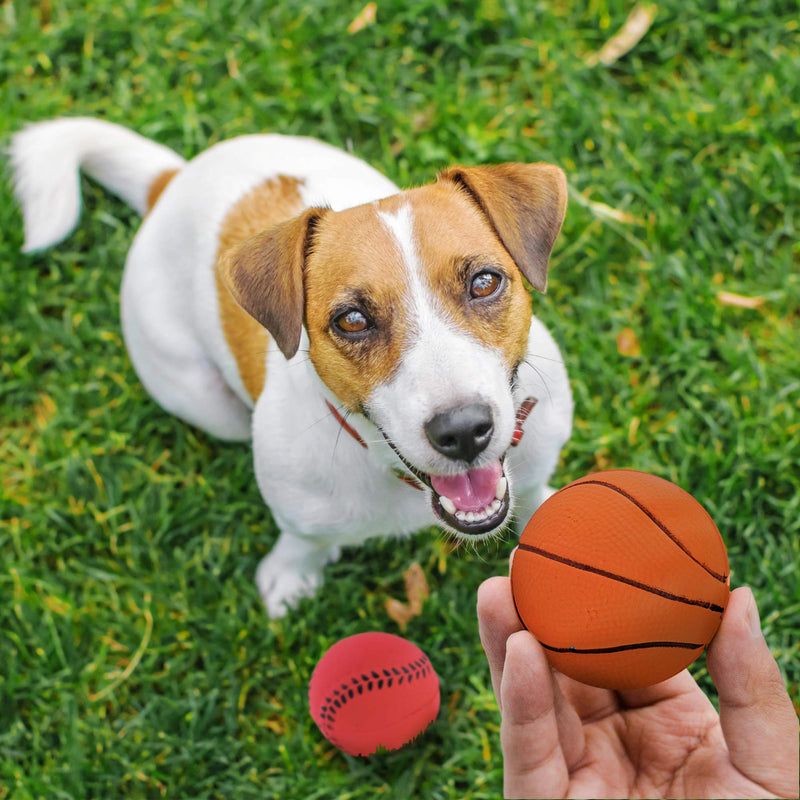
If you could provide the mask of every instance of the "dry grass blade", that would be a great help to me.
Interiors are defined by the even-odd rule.
[[[634,48],[647,32],[652,24],[658,10],[656,5],[648,3],[639,3],[634,8],[619,31],[606,42],[600,50],[587,56],[585,60],[588,66],[595,66],[599,63],[608,67]]]
[[[761,306],[765,302],[765,298],[761,297],[749,297],[723,291],[717,292],[717,299],[720,304],[725,306],[749,309],[755,309]]]
[[[347,29],[348,34],[354,34],[362,30],[366,27],[374,23],[376,19],[377,3],[373,2],[369,2],[353,20],[350,24]]]
[[[599,218],[606,220],[610,220],[629,225],[644,225],[643,220],[627,212],[616,209],[604,203],[590,200],[575,190],[570,193],[570,199],[575,201],[580,205],[588,209],[593,214]]]

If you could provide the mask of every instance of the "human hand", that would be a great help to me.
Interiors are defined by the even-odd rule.
[[[634,797],[679,798],[725,798],[798,797],[798,720],[777,666],[762,635],[755,599],[748,587],[732,591],[719,631],[707,650],[707,667],[719,693],[720,715],[687,671],[649,688],[615,692],[583,685],[550,668],[543,650],[532,634],[523,629],[514,607],[509,578],[497,577],[485,581],[478,590],[478,612],[481,640],[489,662],[494,691],[502,715],[501,741],[504,757],[504,793],[507,798],[623,798]]]

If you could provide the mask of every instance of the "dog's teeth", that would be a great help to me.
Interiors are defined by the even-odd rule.
[[[445,496],[440,496],[439,501],[442,507],[448,514],[452,515],[456,515],[456,507],[453,501],[449,498]]]
[[[483,522],[495,514],[496,514],[502,505],[501,499],[494,499],[491,504],[478,511],[470,511],[454,510],[452,513],[458,521],[468,524],[474,524]],[[452,502],[447,497],[440,497],[440,501]],[[446,502],[442,502],[442,506],[447,510]]]
[[[508,483],[505,476],[501,476],[498,480],[496,485],[495,496],[498,501],[502,501],[505,497],[507,490]]]

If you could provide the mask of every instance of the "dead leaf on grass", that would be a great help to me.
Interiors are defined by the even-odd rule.
[[[407,604],[389,597],[385,602],[385,607],[388,614],[398,625],[404,633],[410,620],[421,614],[424,601],[428,598],[430,593],[424,573],[420,565],[415,562],[404,572],[405,587],[407,599]]]
[[[641,347],[637,336],[632,328],[626,327],[617,335],[616,340],[618,352],[622,355],[628,357],[636,357],[641,355]]]

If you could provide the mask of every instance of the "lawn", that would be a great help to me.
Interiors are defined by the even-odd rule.
[[[576,401],[576,424],[554,480],[559,486],[597,468],[626,467],[654,472],[690,490],[713,515],[729,548],[733,584],[754,587],[766,635],[797,704],[800,700],[800,311],[800,131],[797,4],[788,0],[662,0],[644,38],[610,66],[591,58],[624,23],[633,5],[619,0],[500,2],[496,0],[378,0],[375,21],[354,28],[366,0],[247,1],[7,0],[0,5],[0,139],[29,121],[60,115],[92,115],[123,123],[190,156],[224,138],[261,130],[310,135],[350,149],[402,185],[423,184],[446,164],[549,160],[568,174],[571,207],[553,256],[549,292],[533,301],[565,352]],[[122,264],[138,221],[131,211],[86,181],[82,224],[53,251],[23,257],[21,219],[6,181],[0,188],[0,655],[0,799],[20,798],[496,798],[503,787],[498,715],[476,629],[475,592],[483,578],[505,572],[512,537],[481,547],[455,549],[435,528],[403,541],[372,542],[326,570],[323,592],[280,621],[267,620],[253,582],[254,568],[278,535],[255,486],[248,447],[220,443],[162,412],[138,383],[122,343],[117,302]],[[411,748],[365,760],[342,755],[323,739],[307,712],[307,683],[318,657],[340,637],[368,630],[401,631],[384,606],[389,597],[404,601],[404,571],[420,563],[431,594],[404,634],[426,650],[442,682],[442,709],[434,725]],[[711,692],[702,659],[692,670]]]

